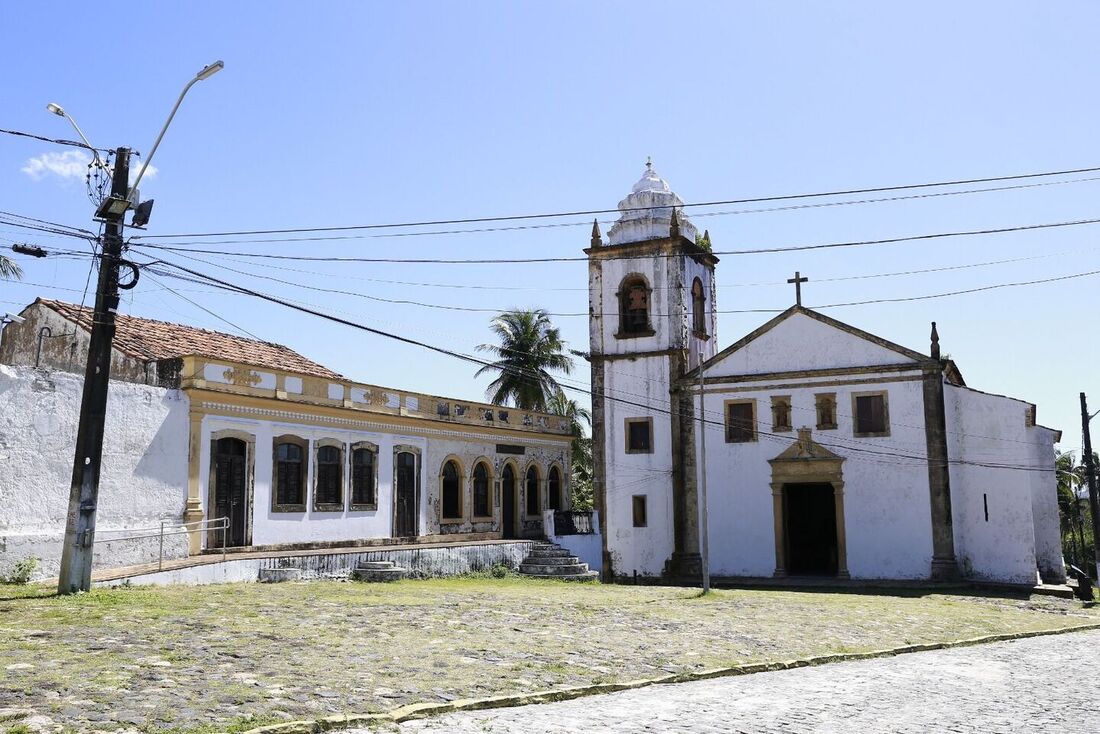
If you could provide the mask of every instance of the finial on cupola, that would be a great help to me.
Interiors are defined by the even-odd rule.
[[[939,342],[939,337],[936,322],[932,322],[931,339],[931,347],[930,354],[933,359],[938,360],[941,358],[941,354]]]
[[[677,241],[681,236],[680,225],[679,218],[675,207],[673,207],[670,222],[670,238]]]
[[[591,239],[591,246],[594,248],[603,246],[602,238],[597,219],[594,219],[592,228]]]

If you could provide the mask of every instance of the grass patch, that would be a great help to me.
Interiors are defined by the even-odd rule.
[[[0,588],[0,707],[30,708],[73,730],[119,728],[66,714],[75,710],[108,717],[121,707],[140,712],[156,711],[158,718],[141,731],[192,734],[238,731],[291,718],[315,718],[333,713],[386,711],[400,705],[659,676],[733,664],[764,662],[1006,633],[1049,629],[1100,620],[1100,612],[1066,600],[991,595],[963,596],[901,591],[877,594],[839,591],[716,590],[702,598],[695,589],[564,583],[506,575],[497,579],[491,571],[476,576],[385,584],[323,582],[102,589],[61,598],[40,587]]]

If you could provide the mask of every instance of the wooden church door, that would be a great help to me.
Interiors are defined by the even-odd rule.
[[[394,505],[394,537],[412,537],[417,535],[417,458],[415,454],[403,451],[397,454],[395,472]]]

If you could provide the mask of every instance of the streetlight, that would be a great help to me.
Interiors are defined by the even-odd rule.
[[[119,273],[123,251],[123,224],[125,213],[132,205],[136,188],[185,95],[196,82],[208,78],[225,66],[220,60],[205,67],[185,86],[155,142],[134,184],[128,187],[130,148],[120,147],[116,150],[111,192],[98,207],[95,217],[105,223],[100,256],[99,278],[85,374],[63,551],[58,583],[58,593],[66,594],[90,589],[97,504],[116,312],[119,304],[119,288],[132,287],[133,282],[120,286]],[[147,223],[152,200],[141,205],[135,215],[135,227]],[[79,128],[60,106],[52,103],[46,107],[51,113],[68,118],[84,141],[88,142]]]
[[[126,199],[131,200],[134,191],[140,182],[164,135],[185,96],[193,85],[199,81],[207,79],[225,67],[223,60],[218,60],[202,68],[196,75],[183,89],[164,125],[157,137],[134,182],[127,193]]]
[[[59,105],[51,102],[47,106],[48,111],[69,121],[87,147],[91,150],[97,167],[102,168],[106,168],[99,155],[98,151],[88,140],[73,118]]]

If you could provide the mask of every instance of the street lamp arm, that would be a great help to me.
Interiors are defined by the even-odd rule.
[[[199,81],[208,78],[224,66],[223,62],[219,60],[201,70],[183,89],[148,154],[145,158],[142,166],[133,184],[129,189],[127,195],[127,200],[131,200],[134,192],[137,188],[156,151],[184,98],[192,86]]]

